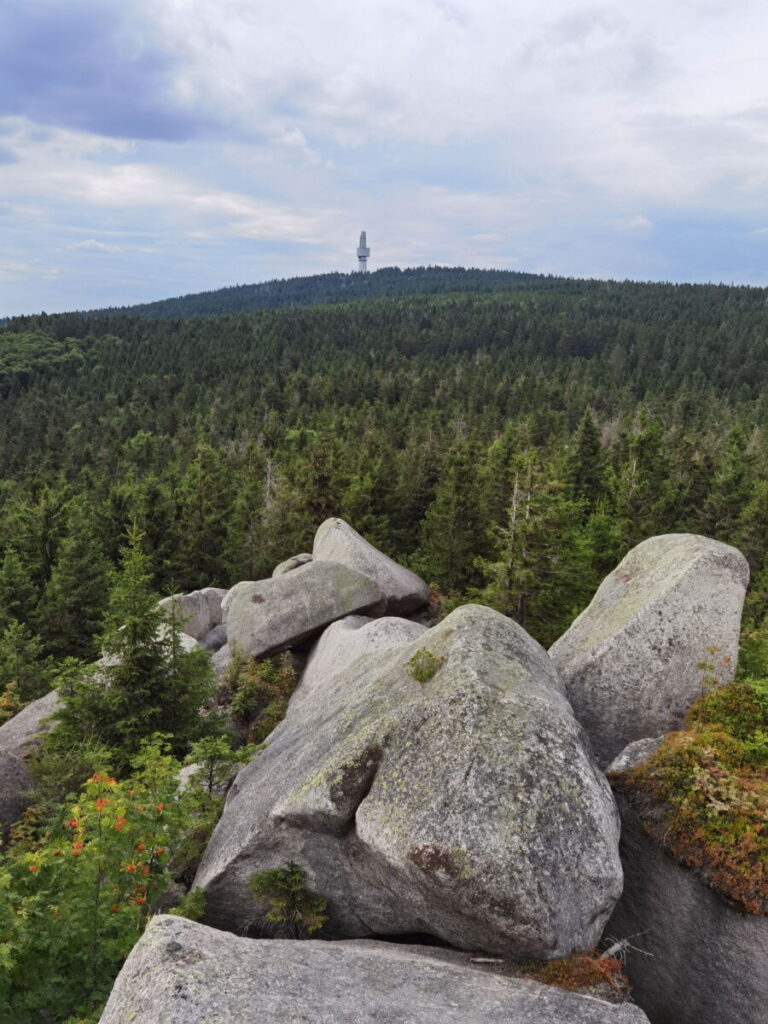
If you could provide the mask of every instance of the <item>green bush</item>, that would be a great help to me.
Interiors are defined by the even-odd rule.
[[[622,780],[647,827],[679,860],[700,871],[713,887],[751,913],[768,915],[768,680],[742,679],[705,695],[688,711],[687,730],[669,734],[655,753]]]
[[[326,921],[327,900],[323,896],[310,892],[306,887],[304,873],[297,864],[291,862],[284,868],[266,870],[253,875],[249,881],[249,887],[256,901],[268,908],[262,918],[271,925],[272,932],[283,937],[297,939],[304,938],[322,928]]]
[[[276,658],[260,660],[244,657],[236,652],[224,678],[224,683],[230,692],[229,713],[241,742],[261,744],[285,716],[289,700],[297,681],[291,655],[287,652]]]

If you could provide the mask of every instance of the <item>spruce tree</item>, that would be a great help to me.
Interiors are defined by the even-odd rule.
[[[99,651],[95,638],[100,629],[109,591],[108,578],[109,566],[94,528],[93,512],[83,499],[72,501],[68,511],[66,535],[60,544],[52,572],[37,611],[36,619],[40,633],[45,641],[47,650],[56,657],[71,656],[91,661]]]
[[[15,620],[27,623],[32,617],[37,601],[37,592],[29,571],[17,550],[13,547],[8,547],[0,565],[0,626],[6,625]]]
[[[125,765],[137,751],[142,741],[159,732],[171,735],[174,753],[181,754],[206,731],[206,716],[199,713],[211,696],[213,681],[209,656],[202,650],[186,651],[182,645],[179,621],[167,622],[150,587],[152,577],[147,557],[142,550],[140,534],[133,528],[129,534],[120,570],[114,574],[101,642],[105,657],[97,665],[84,671],[64,689],[65,705],[59,713],[64,738],[101,743],[116,750],[118,757]]]
[[[477,556],[486,552],[485,523],[479,494],[476,449],[465,441],[455,443],[448,453],[442,476],[437,486],[435,497],[426,513],[422,525],[420,547],[414,559],[417,569],[429,580],[450,591],[462,590],[479,582],[479,575],[474,563]]]
[[[591,510],[597,507],[604,494],[605,485],[604,462],[599,433],[591,412],[587,409],[583,415],[576,433],[572,447],[568,454],[566,466],[566,479],[573,497],[584,502],[587,509]]]

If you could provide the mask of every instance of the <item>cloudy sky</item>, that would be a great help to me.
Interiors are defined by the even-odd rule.
[[[138,302],[238,283],[353,268],[357,235],[365,227],[372,250],[371,266],[442,264],[507,268],[581,276],[768,284],[768,6],[761,0],[630,0],[589,3],[571,0],[297,0],[0,0],[0,315]]]

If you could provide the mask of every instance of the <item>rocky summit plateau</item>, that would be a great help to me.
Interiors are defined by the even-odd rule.
[[[271,578],[172,598],[188,632],[212,652],[220,677],[237,656],[261,657],[292,650],[302,669],[285,715],[250,762],[238,770],[191,886],[205,897],[201,922],[158,915],[121,969],[101,1024],[213,1024],[220,1022],[504,1022],[508,1024],[758,1024],[766,1004],[766,918],[741,913],[643,832],[622,792],[614,793],[603,769],[614,782],[655,751],[663,734],[676,729],[701,689],[701,665],[717,654],[718,686],[732,679],[748,570],[740,552],[702,536],[678,534],[650,538],[631,551],[599,588],[592,602],[548,653],[513,620],[481,605],[465,604],[436,622],[425,582],[377,551],[341,519],[320,526],[312,552],[284,560]],[[252,879],[288,867],[301,873],[308,891],[323,900],[323,928],[310,940],[275,939],[263,898],[253,894]],[[519,975],[525,962],[598,955],[600,948],[628,960],[633,994],[585,990],[568,992]]]

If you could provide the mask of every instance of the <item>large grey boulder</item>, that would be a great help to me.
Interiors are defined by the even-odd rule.
[[[246,656],[261,657],[281,651],[316,635],[333,622],[350,614],[383,610],[384,603],[381,592],[375,582],[355,570],[336,563],[313,561],[280,577],[254,582],[247,581],[239,583],[226,595],[225,608],[228,646]]]
[[[121,969],[99,1024],[105,1024],[319,1024],[524,1024],[647,1024],[647,1018],[635,1005],[618,1005],[515,978],[499,976],[443,958],[437,950],[425,948],[416,950],[382,942],[335,942],[245,939],[222,933],[176,916],[155,916]]]
[[[426,631],[426,626],[396,617],[387,617],[376,619],[364,616],[349,616],[330,625],[322,634],[313,648],[291,701],[293,707],[331,676],[344,670],[359,658],[377,651],[389,651],[403,647]]]
[[[43,734],[51,729],[54,723],[48,720],[61,703],[58,694],[55,690],[26,706],[0,728],[0,830],[7,834],[8,827],[18,820],[33,800],[33,779],[25,758],[33,752]]]
[[[185,594],[177,594],[160,600],[159,606],[169,618],[174,609],[181,632],[199,641],[203,639],[211,630],[222,622],[222,600],[227,593],[225,589],[211,587]]]
[[[285,574],[313,560],[312,554],[308,553],[301,553],[278,564],[272,572],[272,577],[277,577]]]
[[[631,980],[633,997],[655,1024],[765,1024],[768,1017],[768,918],[739,912],[691,870],[675,861],[643,827],[642,821],[618,782],[617,798],[622,820],[621,852],[625,876],[624,892],[606,928],[606,936],[612,940],[628,939],[627,970]],[[632,768],[643,759],[638,748],[617,759],[611,766],[612,773]]]
[[[592,601],[549,652],[561,674],[576,716],[587,730],[600,764],[607,765],[629,742],[678,729],[688,708],[704,691],[707,676],[721,685],[732,680],[737,662],[741,612],[749,576],[747,560],[733,547],[696,535],[672,534],[652,538],[635,547],[602,583]]]
[[[400,565],[374,547],[342,519],[332,518],[325,521],[317,530],[313,546],[313,556],[315,560],[336,562],[354,569],[375,581],[386,598],[386,610],[389,614],[405,616],[428,603],[430,596],[429,586],[414,573]]]
[[[462,948],[494,950],[517,957],[555,957],[594,946],[621,890],[617,813],[607,782],[595,764],[545,651],[513,621],[485,607],[464,605],[431,630],[392,650],[377,650],[316,681],[267,740],[266,750],[238,773],[194,883],[206,890],[206,921],[241,933],[256,923],[262,911],[251,898],[247,882],[254,873],[294,861],[306,870],[310,887],[329,899],[328,935],[345,937],[428,932]],[[434,676],[418,683],[409,663],[424,648],[434,657]]]

